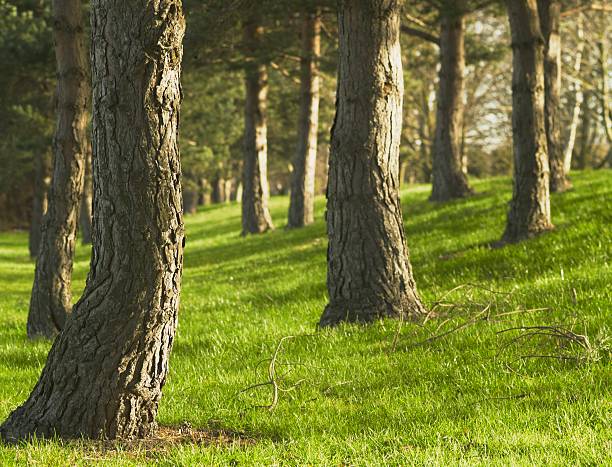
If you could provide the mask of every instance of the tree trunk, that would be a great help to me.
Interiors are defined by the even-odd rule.
[[[590,105],[593,96],[592,91],[587,90],[584,94],[582,117],[580,132],[580,144],[577,162],[578,169],[583,170],[591,165],[592,134],[595,133],[592,129],[592,109]]]
[[[293,163],[294,170],[292,174],[290,202],[287,227],[292,228],[302,227],[314,222],[315,171],[316,165],[319,103],[319,80],[318,61],[320,54],[320,36],[321,20],[319,11],[313,13],[305,12],[303,16],[302,29],[302,43],[300,109],[297,147]]]
[[[40,247],[42,222],[47,209],[48,198],[47,198],[50,181],[48,158],[46,153],[41,153],[36,157],[34,171],[34,191],[32,211],[32,217],[30,226],[29,243],[30,258],[36,258]]]
[[[80,208],[80,217],[79,221],[81,233],[81,239],[83,244],[91,244],[92,240],[92,213],[93,191],[92,168],[92,156],[91,145],[87,142],[85,157],[84,182]]]
[[[217,204],[225,202],[224,195],[225,197],[225,180],[221,176],[217,176],[213,181],[212,191],[211,198],[213,203]]]
[[[199,189],[198,195],[198,199],[197,201],[198,205],[207,205],[211,203],[210,185],[207,179],[201,178],[199,181],[198,189]]]
[[[266,66],[261,63],[257,55],[260,51],[263,27],[258,25],[256,20],[252,18],[244,24],[244,40],[249,61],[245,67],[246,80],[244,151],[242,209],[242,234],[246,235],[250,233],[262,233],[274,228],[268,207],[269,191],[267,176],[267,125],[266,121],[267,91],[268,87]]]
[[[85,292],[52,348],[38,383],[25,403],[13,412],[0,428],[0,436],[8,441],[55,435],[66,438],[128,438],[149,436],[154,430],[157,410],[168,369],[168,359],[176,328],[182,268],[184,233],[181,202],[180,167],[177,133],[180,96],[180,67],[184,22],[180,0],[117,2],[94,0],[92,8],[94,95],[93,133],[95,194],[94,199],[93,255]]]
[[[512,84],[513,108],[512,114],[514,165],[514,182],[513,195],[508,214],[506,228],[502,242],[517,242],[552,228],[550,209],[549,186],[549,171],[544,110],[545,101],[544,90],[544,43],[540,29],[537,9],[536,0],[506,0],[511,29],[513,56],[513,80]]]
[[[55,48],[58,72],[57,105],[57,123],[53,143],[54,167],[47,214],[43,222],[41,240],[32,290],[27,325],[27,333],[30,338],[41,337],[52,338],[61,330],[72,307],[71,298],[71,280],[80,201],[83,185],[86,146],[87,108],[90,90],[84,41],[81,1],[77,0],[53,0]]]
[[[537,0],[540,24],[545,46],[544,65],[545,87],[545,123],[550,171],[550,192],[563,192],[572,186],[567,178],[564,166],[564,158],[561,140],[560,121],[561,54],[561,39],[559,30],[560,24],[560,14],[561,6],[559,0]]]
[[[470,195],[472,191],[468,184],[467,175],[463,172],[462,149],[462,142],[464,110],[464,86],[465,52],[464,44],[465,26],[464,14],[457,11],[453,14],[443,15],[441,20],[440,37],[440,61],[439,84],[437,96],[437,112],[435,136],[433,148],[432,181],[432,192],[430,200],[435,201],[445,201]]]
[[[579,78],[582,62],[582,57],[584,46],[583,14],[579,13],[577,20],[577,39],[578,41],[573,69],[575,79],[572,84],[574,92],[574,101],[570,126],[568,134],[568,140],[564,152],[564,170],[567,175],[570,172],[571,168],[572,157],[574,150],[578,125],[579,123],[581,107],[583,100],[582,82]]]
[[[197,203],[198,199],[197,192],[193,190],[189,189],[183,189],[182,193],[183,211],[185,213],[192,214],[196,213],[197,209]]]
[[[416,290],[406,244],[399,195],[399,152],[402,118],[403,81],[399,35],[400,2],[396,0],[371,0],[355,2],[344,0],[339,3],[339,67],[335,122],[332,130],[329,169],[327,224],[329,240],[327,281],[329,302],[320,320],[320,326],[335,325],[342,321],[369,322],[379,318],[421,314],[424,310]]]

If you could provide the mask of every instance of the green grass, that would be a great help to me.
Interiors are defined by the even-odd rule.
[[[215,445],[179,444],[163,452],[155,449],[130,451],[123,445],[108,450],[57,441],[38,442],[17,447],[0,446],[0,463],[80,464],[96,460],[115,465],[155,462],[163,465],[224,464],[353,464],[612,465],[612,377],[609,348],[605,346],[612,322],[611,256],[612,190],[610,171],[573,174],[574,190],[552,197],[554,232],[520,244],[493,250],[486,246],[501,237],[511,185],[507,177],[473,182],[478,194],[470,199],[439,205],[428,204],[429,186],[410,187],[403,194],[404,214],[413,267],[421,295],[429,306],[461,284],[475,284],[507,296],[471,286],[460,287],[443,300],[457,307],[439,307],[440,316],[423,325],[404,323],[392,347],[400,322],[386,321],[366,327],[351,326],[315,333],[315,325],[326,302],[324,199],[317,199],[317,223],[301,230],[284,231],[287,198],[272,198],[271,207],[278,230],[262,236],[240,238],[240,206],[210,206],[187,218],[187,239],[180,323],[158,418],[161,425],[178,425],[185,421],[200,429],[219,428],[242,433],[254,442]],[[0,242],[0,419],[25,399],[37,379],[50,344],[26,341],[25,326],[33,267],[27,256],[27,236],[23,233],[1,233]],[[515,333],[495,334],[514,325],[570,325],[579,334],[587,334],[594,351],[589,353],[567,341],[553,343],[551,339],[526,339],[502,349]],[[277,408],[271,412],[255,406],[269,404],[272,390],[268,385],[240,393],[242,389],[267,380],[267,365],[280,338],[289,335],[308,335],[284,341],[277,363],[279,374],[291,370],[279,383],[293,391],[281,392]],[[489,303],[491,317],[505,312],[545,308],[482,321],[422,345],[413,345],[475,317]],[[75,267],[75,297],[82,291],[88,266],[88,249],[80,246]],[[520,358],[528,354],[573,355],[581,359]]]

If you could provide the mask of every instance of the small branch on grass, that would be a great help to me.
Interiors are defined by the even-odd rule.
[[[278,343],[272,356],[269,361],[268,370],[268,380],[264,382],[255,384],[241,390],[237,394],[237,395],[259,387],[268,386],[272,386],[272,395],[270,404],[267,405],[255,406],[257,408],[265,408],[271,412],[275,409],[278,404],[279,396],[279,392],[283,392],[285,393],[293,391],[296,387],[306,381],[305,379],[301,379],[288,388],[280,388],[278,381],[280,380],[293,370],[291,368],[285,373],[281,375],[277,375],[277,360],[283,344],[287,340],[302,337],[309,337],[316,336],[316,334],[305,334],[295,336],[291,335],[282,337]],[[299,365],[299,363],[294,363],[288,362],[289,365]],[[262,362],[261,360],[257,366]]]

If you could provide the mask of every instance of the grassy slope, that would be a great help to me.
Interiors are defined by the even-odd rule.
[[[404,323],[394,351],[390,349],[398,324],[394,322],[379,323],[367,328],[352,326],[285,341],[278,363],[280,372],[293,369],[281,383],[284,388],[303,380],[292,392],[281,393],[278,407],[272,413],[254,406],[270,403],[270,387],[262,387],[237,395],[240,390],[267,379],[267,362],[281,336],[311,333],[326,302],[324,200],[317,200],[317,222],[308,228],[288,232],[281,229],[263,236],[240,239],[240,209],[237,205],[207,208],[187,220],[187,244],[180,324],[159,416],[162,425],[189,421],[195,428],[218,427],[242,431],[256,439],[254,445],[214,447],[179,445],[165,454],[111,451],[87,454],[112,464],[150,461],[184,464],[237,461],[241,463],[435,463],[612,464],[611,393],[610,353],[595,363],[582,364],[554,359],[519,359],[522,354],[561,352],[533,339],[496,355],[507,338],[494,332],[516,325],[571,323],[597,343],[611,326],[611,255],[612,188],[610,171],[575,174],[575,190],[552,198],[553,220],[558,228],[552,233],[515,246],[492,250],[483,245],[501,237],[511,182],[505,178],[475,182],[479,194],[471,199],[437,206],[427,202],[428,186],[415,186],[404,193],[404,212],[414,271],[423,297],[429,305],[459,284],[476,283],[497,291],[513,292],[508,297],[468,287],[457,290],[446,299],[459,304],[493,302],[494,313],[524,308],[547,307],[551,310],[507,315],[502,322],[484,321],[417,348],[413,344],[464,321],[471,311],[451,310],[452,323],[436,318],[423,327]],[[25,340],[25,324],[33,266],[28,260],[26,234],[3,233],[0,241],[0,419],[26,397],[40,372],[49,344]],[[33,460],[60,465],[79,462],[83,455],[76,445],[42,443],[15,448],[0,446],[0,462]],[[75,270],[75,296],[82,290],[88,265],[88,250],[80,247]],[[287,198],[274,198],[270,204],[279,228],[284,224]]]

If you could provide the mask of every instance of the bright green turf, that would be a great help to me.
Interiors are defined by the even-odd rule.
[[[388,321],[367,327],[351,326],[285,341],[277,363],[280,373],[293,369],[280,384],[286,388],[303,380],[292,392],[282,393],[274,412],[253,406],[270,403],[270,386],[238,394],[241,389],[267,380],[267,363],[282,336],[312,333],[326,301],[324,199],[317,199],[317,223],[302,230],[284,231],[287,198],[272,198],[271,207],[278,229],[270,234],[241,239],[239,205],[209,207],[186,219],[187,239],[180,323],[159,415],[160,424],[173,425],[186,421],[199,428],[223,428],[242,432],[255,439],[254,445],[214,447],[180,445],[165,453],[140,451],[128,454],[119,448],[100,453],[53,441],[16,447],[0,447],[0,464],[34,462],[65,465],[103,459],[108,464],[156,462],[167,465],[218,464],[398,464],[547,464],[612,465],[612,377],[609,348],[604,341],[611,328],[612,174],[608,171],[573,174],[575,190],[551,198],[555,231],[528,242],[491,251],[486,244],[500,238],[511,188],[509,178],[473,182],[478,194],[468,200],[439,205],[427,203],[428,186],[411,187],[404,192],[404,214],[415,275],[422,295],[429,306],[455,286],[472,282],[496,291],[514,292],[508,297],[466,287],[451,294],[445,302],[493,304],[492,313],[547,306],[548,310],[508,315],[501,321],[484,321],[417,348],[413,344],[435,334],[443,319],[433,319],[423,327],[412,324],[403,325],[395,350],[391,349],[398,322]],[[0,237],[0,419],[26,398],[42,367],[49,345],[25,340],[25,325],[33,267],[27,256],[27,234],[3,233]],[[587,355],[576,347],[558,348],[544,341],[529,340],[496,354],[511,335],[496,335],[496,331],[519,325],[565,323],[588,335],[600,358],[583,360],[519,359],[524,354]],[[88,265],[88,249],[80,247],[75,269],[75,296],[81,292]],[[455,320],[442,325],[440,333],[477,314],[479,305],[450,311]]]

